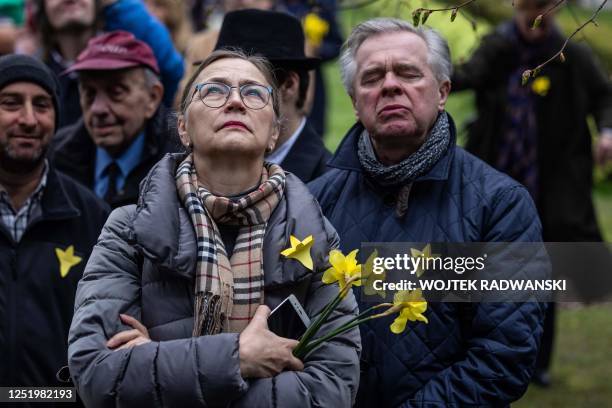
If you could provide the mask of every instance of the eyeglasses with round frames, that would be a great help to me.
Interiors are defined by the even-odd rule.
[[[256,110],[264,108],[269,102],[272,92],[272,88],[257,84],[246,84],[239,86],[231,86],[223,83],[213,82],[205,82],[207,83],[196,84],[194,94],[197,93],[201,101],[207,106],[213,108],[219,108],[225,105],[229,98],[232,89],[238,89],[240,97],[245,106],[251,109]]]

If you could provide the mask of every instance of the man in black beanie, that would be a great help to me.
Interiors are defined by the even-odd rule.
[[[11,54],[0,58],[0,354],[3,360],[0,366],[0,387],[31,386],[57,386],[56,372],[66,364],[68,331],[72,317],[75,291],[88,257],[97,239],[108,213],[108,207],[90,192],[50,166],[45,155],[58,123],[58,86],[56,78],[43,63],[29,56]]]

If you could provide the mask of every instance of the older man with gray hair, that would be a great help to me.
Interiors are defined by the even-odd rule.
[[[346,43],[341,59],[343,82],[354,106],[357,122],[348,132],[330,163],[332,170],[310,184],[326,215],[340,234],[343,252],[359,248],[363,242],[540,242],[541,227],[534,204],[525,188],[457,146],[455,124],[444,108],[450,90],[451,63],[447,42],[432,29],[415,27],[399,19],[381,18],[364,22],[355,28]],[[363,347],[361,384],[357,402],[358,407],[459,406],[505,406],[523,396],[533,370],[541,334],[545,303],[431,303],[425,313],[429,324],[412,325],[400,336],[388,331],[393,317],[372,320],[361,326]],[[362,307],[370,306],[362,299]]]

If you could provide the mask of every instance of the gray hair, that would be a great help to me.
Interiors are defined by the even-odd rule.
[[[151,69],[147,67],[143,67],[144,72],[145,86],[149,91],[155,84],[161,84],[161,81],[159,76]]]
[[[353,84],[357,70],[357,66],[355,58],[358,50],[365,40],[371,37],[378,35],[397,32],[407,32],[415,34],[422,38],[425,42],[428,48],[428,63],[439,83],[450,79],[452,72],[452,65],[450,56],[450,52],[447,41],[434,29],[423,27],[416,28],[411,24],[403,20],[392,18],[374,18],[366,21],[356,26],[343,46],[343,50],[340,59],[342,81],[347,92],[352,98],[353,94]]]

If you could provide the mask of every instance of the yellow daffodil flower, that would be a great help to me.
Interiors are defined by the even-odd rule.
[[[329,31],[329,23],[325,20],[320,17],[315,13],[308,13],[304,18],[303,23],[304,33],[307,40],[310,43],[315,47],[319,47],[321,44],[325,36]]]
[[[312,257],[310,252],[311,248],[314,243],[313,235],[310,235],[301,241],[297,238],[291,235],[290,240],[291,247],[281,251],[281,255],[282,255],[288,258],[292,258],[300,262],[303,266],[312,271],[313,269],[313,262]]]
[[[439,257],[439,254],[432,254],[431,251],[431,245],[427,244],[423,249],[422,251],[414,248],[410,248],[411,256],[415,258],[421,256],[425,259],[430,258],[435,258]],[[416,270],[416,277],[420,277],[425,271],[420,265]]]
[[[356,249],[351,252],[345,257],[340,250],[330,250],[329,260],[331,267],[324,272],[322,279],[323,283],[330,284],[338,281],[340,288],[340,292],[345,294],[345,288],[352,286],[361,286],[361,265],[357,263],[356,257],[358,250]]]
[[[396,334],[402,333],[405,329],[408,321],[421,321],[428,324],[428,319],[423,314],[427,308],[427,301],[422,296],[421,290],[416,290],[414,291],[399,291],[394,295],[393,306],[388,310],[395,312],[399,311],[399,315],[393,322],[390,327],[391,331]]]
[[[379,295],[380,297],[384,299],[386,295],[385,290],[378,290],[374,289],[374,280],[380,280],[384,281],[386,278],[386,271],[381,272],[383,273],[377,274],[373,273],[373,267],[374,259],[378,257],[378,251],[375,249],[370,255],[363,266],[362,271],[363,293],[367,296]]]

